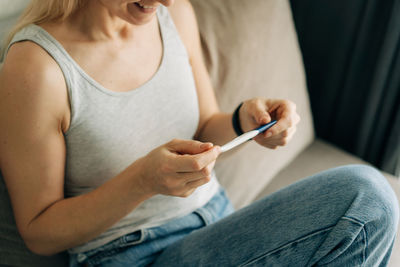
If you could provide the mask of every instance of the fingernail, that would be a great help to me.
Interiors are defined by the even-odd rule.
[[[208,148],[213,146],[213,144],[209,142],[207,143],[205,143],[200,146],[201,150],[202,149]]]
[[[272,132],[267,132],[266,136],[267,138],[272,136]]]
[[[268,123],[268,118],[267,117],[263,117],[262,119],[262,123],[264,123],[264,124]]]

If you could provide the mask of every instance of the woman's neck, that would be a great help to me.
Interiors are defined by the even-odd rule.
[[[128,22],[113,13],[104,6],[102,5],[100,1],[88,1],[87,5],[81,9],[68,19],[66,23],[73,27],[84,35],[89,39],[95,41],[102,41],[124,39],[131,39],[135,33],[139,33],[146,30],[151,23],[149,23],[142,25],[135,25]]]

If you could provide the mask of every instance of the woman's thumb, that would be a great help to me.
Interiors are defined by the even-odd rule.
[[[209,142],[205,143],[199,141],[193,140],[187,140],[175,139],[168,143],[168,147],[173,151],[180,154],[190,154],[192,155],[201,153],[208,150],[213,147],[213,144]]]

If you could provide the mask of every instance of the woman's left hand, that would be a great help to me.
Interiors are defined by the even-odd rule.
[[[273,120],[277,120],[277,123],[273,127],[253,138],[256,142],[263,146],[271,149],[275,149],[279,146],[284,146],[291,140],[296,130],[296,125],[300,122],[300,117],[296,111],[296,105],[292,102],[288,100],[254,98],[244,102],[239,111],[239,118],[242,129],[245,132],[252,130]]]

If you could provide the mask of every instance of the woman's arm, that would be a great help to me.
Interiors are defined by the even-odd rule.
[[[67,126],[68,100],[64,79],[57,65],[43,50],[32,43],[24,42],[15,45],[11,48],[0,75],[0,135],[0,165],[10,196],[18,228],[28,247],[33,251],[40,254],[52,254],[90,240],[115,223],[149,196],[142,194],[134,184],[137,170],[134,165],[100,188],[86,195],[64,200],[64,175],[66,151],[63,132]]]
[[[145,200],[154,195],[161,194],[185,197],[189,195],[199,186],[209,181],[212,167],[219,153],[218,147],[193,141],[174,140],[157,148],[144,157],[139,159],[115,177],[91,192],[83,195],[64,199],[64,180],[66,149],[63,133],[68,127],[69,106],[66,86],[61,72],[58,66],[46,52],[30,41],[12,45],[0,75],[0,166],[10,197],[18,229],[28,248],[37,254],[50,255],[81,244],[94,238],[114,224]]]
[[[196,85],[200,114],[199,126],[195,135],[195,139],[202,141],[206,141],[221,145],[233,139],[236,135],[231,124],[231,118],[232,114],[221,113],[219,109],[210,78],[204,63],[201,47],[199,32],[195,15],[193,8],[188,0],[177,0],[173,6],[169,7],[171,15],[188,52]]]
[[[188,0],[177,0],[175,4],[169,8],[180,35],[188,51],[196,85],[197,93],[199,101],[200,117],[199,125],[195,137],[196,140],[211,142],[218,145],[222,145],[236,137],[232,124],[232,113],[224,113],[220,112],[208,73],[203,59],[200,39],[198,27],[194,11]],[[239,112],[239,119],[243,130],[248,131],[269,122],[272,118],[278,120],[278,123],[265,133],[254,138],[259,144],[269,148],[275,148],[286,144],[292,137],[296,129],[296,125],[300,119],[296,111],[294,103],[286,100],[279,100],[255,98],[245,101]]]

